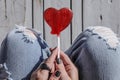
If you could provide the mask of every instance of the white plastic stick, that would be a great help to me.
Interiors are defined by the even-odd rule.
[[[60,36],[56,36],[58,37],[58,55],[57,57],[59,60],[60,56]]]

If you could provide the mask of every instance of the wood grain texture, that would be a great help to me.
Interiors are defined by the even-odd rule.
[[[43,7],[45,7],[44,10],[50,7],[53,7],[59,9],[63,7],[66,7],[70,8],[70,0],[63,0],[65,1],[61,0],[45,0],[44,3],[45,6]],[[61,34],[61,49],[64,50],[65,50],[70,46],[71,42],[70,30],[70,26],[64,30]],[[45,38],[50,47],[52,47],[52,48],[56,46],[57,46],[57,37],[53,35],[50,34],[50,30],[51,32],[50,28],[46,22],[45,23]]]
[[[83,9],[84,17],[84,22],[83,20],[84,24],[84,28],[90,26],[94,26],[99,25],[108,27],[112,28],[113,31],[120,35],[120,27],[119,29],[120,21],[119,23],[120,19],[120,10],[119,3],[120,5],[120,0],[84,0],[83,8],[84,10]]]
[[[0,0],[0,26],[6,26],[7,18],[7,13],[6,9],[7,5],[5,0]]]
[[[34,29],[40,31],[41,32],[43,37],[46,37],[44,35],[43,22],[43,0],[32,0],[34,1],[33,4],[33,12],[34,12],[33,16],[34,20],[33,18],[34,25]]]
[[[71,34],[72,38],[72,43],[76,37],[82,32],[82,0],[73,0],[75,1],[71,0],[72,2],[71,6],[72,8],[73,14],[72,27],[72,36]]]
[[[32,0],[0,0],[0,33],[1,31],[0,38],[0,43],[1,43],[7,33],[15,27],[15,24],[29,26],[31,25],[32,18],[31,17],[31,10],[32,12],[31,8],[31,4],[32,5],[30,1]]]
[[[32,26],[32,19],[33,21],[32,17],[33,19],[32,14],[32,0],[25,0],[23,1],[27,4],[25,4],[25,10],[24,8],[25,13],[24,11],[25,15],[24,20],[25,18],[24,22],[24,26],[26,26],[30,28],[32,28],[33,24]]]
[[[0,0],[0,33],[1,31],[0,38],[0,43],[4,38],[7,33],[12,29],[13,29],[15,24],[22,25],[32,28],[32,27],[41,32],[43,37],[45,38],[50,47],[54,47],[57,46],[57,40],[56,36],[50,34],[50,28],[47,23],[43,20],[43,11],[49,7],[53,7],[59,9],[63,7],[66,7],[71,8],[73,12],[73,16],[72,23],[67,29],[62,32],[61,37],[61,48],[62,50],[66,50],[71,44],[73,41],[86,27],[91,26],[96,26],[101,25],[99,26],[104,26],[112,28],[113,31],[118,34],[119,38],[120,36],[120,8],[119,3],[120,5],[120,0],[73,0],[75,1],[71,0]]]

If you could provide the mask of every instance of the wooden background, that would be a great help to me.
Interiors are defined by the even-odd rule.
[[[58,9],[65,7],[71,8],[73,12],[73,17],[72,22],[66,30],[62,32],[61,37],[61,46],[62,50],[64,50],[68,48],[79,33],[81,33],[85,28],[89,26],[93,26],[100,25],[109,27],[120,36],[120,0],[0,0],[0,43],[1,43],[7,33],[15,27],[14,25],[16,24],[25,26],[39,30],[42,34],[43,38],[46,40],[50,47],[55,47],[57,44],[57,37],[50,34],[50,29],[46,23],[43,19],[43,12],[46,8],[50,7],[54,7]]]

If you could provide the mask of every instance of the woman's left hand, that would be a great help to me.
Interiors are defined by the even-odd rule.
[[[31,76],[31,80],[48,80],[49,74],[49,73],[53,73],[55,69],[54,64],[55,58],[56,60],[57,53],[57,49],[53,50],[52,54],[50,56],[44,63],[49,67],[50,71],[48,70],[43,69],[39,68],[35,71],[33,73]]]

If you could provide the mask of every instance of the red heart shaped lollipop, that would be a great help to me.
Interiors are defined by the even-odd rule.
[[[46,21],[51,28],[52,29],[51,34],[55,34],[59,35],[62,30],[63,30],[68,26],[72,19],[73,14],[71,10],[67,8],[63,8],[59,10],[58,10],[54,8],[49,8],[47,9],[46,9],[44,13],[44,17]]]

